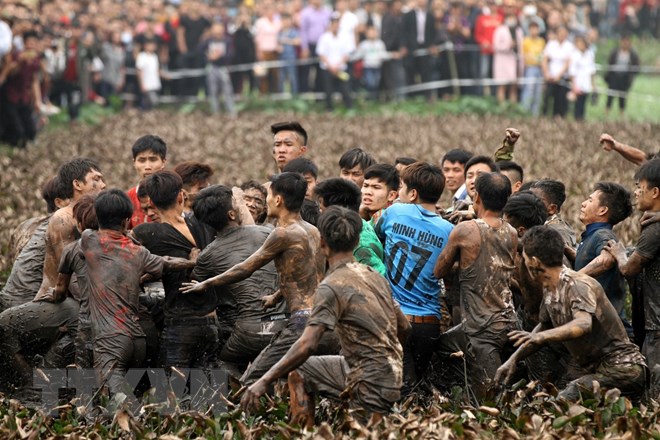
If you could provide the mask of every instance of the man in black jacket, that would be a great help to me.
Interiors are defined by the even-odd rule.
[[[416,81],[416,76],[419,75],[422,83],[431,81],[432,77],[432,71],[431,54],[420,55],[413,53],[418,49],[428,49],[434,40],[435,27],[434,16],[428,11],[428,0],[416,0],[415,8],[403,15],[402,22],[402,39],[404,48],[407,55],[404,60],[404,64],[406,71],[408,85],[413,85]],[[431,91],[427,91],[426,96],[431,97]]]

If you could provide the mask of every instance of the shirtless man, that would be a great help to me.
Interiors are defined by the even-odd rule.
[[[48,367],[61,368],[73,361],[75,352],[73,341],[75,336],[78,319],[78,307],[77,298],[68,300],[58,305],[41,301],[52,297],[52,288],[56,286],[61,255],[65,246],[75,241],[79,234],[73,214],[73,206],[83,195],[97,192],[105,188],[102,175],[95,161],[84,158],[77,158],[62,165],[58,173],[65,197],[72,200],[71,204],[56,211],[48,223],[45,240],[46,244],[42,283],[33,301],[5,310],[0,317],[0,339],[8,343],[9,337],[1,334],[18,333],[22,336],[32,334],[27,326],[38,327],[38,333],[59,335],[56,339],[46,338],[43,346],[35,350],[39,352],[53,352],[52,362],[47,361]],[[24,341],[12,345],[10,350],[2,350],[18,368],[20,377],[16,383],[24,384],[30,381],[30,360],[24,356],[23,347],[30,346],[34,349],[37,344]],[[58,352],[51,350],[51,345],[57,342],[59,346]]]
[[[450,234],[448,243],[436,262],[433,274],[439,279],[449,275],[455,262],[459,260],[459,285],[462,322],[439,337],[439,349],[446,354],[462,351],[467,358],[468,372],[472,387],[478,397],[488,396],[496,370],[504,359],[507,343],[507,333],[517,327],[517,321],[510,284],[515,272],[515,257],[518,239],[516,230],[501,219],[501,213],[511,192],[510,181],[504,175],[497,173],[485,173],[478,177],[475,184],[474,207],[478,219],[459,223]]]
[[[571,382],[558,396],[570,400],[580,399],[580,390],[593,390],[593,382],[597,380],[602,388],[618,388],[624,395],[639,398],[644,390],[646,379],[646,367],[639,349],[629,340],[620,318],[606,296],[600,284],[592,278],[562,266],[562,260],[564,247],[562,238],[558,232],[549,226],[538,226],[531,229],[523,239],[523,256],[531,277],[542,283],[544,294],[539,316],[540,322],[532,332],[514,331],[508,334],[518,349],[497,371],[495,381],[507,383],[515,371],[518,362],[548,343],[559,342],[564,345],[584,375]]]
[[[46,233],[46,252],[43,273],[43,280],[35,299],[39,299],[44,295],[48,295],[48,290],[56,285],[60,260],[64,247],[75,240],[77,236],[76,222],[73,216],[73,206],[83,195],[97,193],[106,187],[99,167],[93,160],[85,158],[76,158],[62,165],[57,173],[66,193],[66,197],[71,199],[71,204],[57,211],[50,219]]]
[[[313,425],[315,400],[308,393],[321,393],[335,399],[349,399],[352,406],[364,407],[369,413],[382,414],[388,412],[399,397],[403,374],[401,341],[405,341],[411,326],[394,300],[387,281],[372,269],[356,262],[352,254],[358,242],[362,222],[357,212],[335,206],[325,209],[319,220],[319,226],[322,237],[321,247],[328,260],[330,267],[314,298],[314,308],[304,332],[282,359],[256,382],[247,389],[240,405],[248,408],[255,406],[272,382],[288,373],[292,415],[292,422],[309,428]],[[335,331],[340,339],[343,356],[312,356],[324,333]]]
[[[291,316],[287,325],[260,354],[246,371],[240,381],[245,384],[250,384],[260,377],[276,363],[302,334],[310,314],[315,290],[325,271],[325,259],[320,250],[320,236],[317,229],[300,218],[300,211],[307,188],[307,183],[299,173],[282,173],[272,178],[267,197],[268,216],[277,219],[277,226],[259,249],[243,262],[234,266],[224,273],[200,282],[183,283],[181,291],[190,294],[203,291],[214,286],[222,286],[240,281],[249,277],[256,271],[273,260],[280,277],[279,292],[263,298],[265,305],[269,306],[276,303],[280,295],[286,299]]]

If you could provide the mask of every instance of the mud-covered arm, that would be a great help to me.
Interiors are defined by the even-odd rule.
[[[64,247],[75,240],[74,232],[76,228],[72,217],[67,216],[56,213],[49,222],[46,234],[46,253],[44,262],[43,277],[42,283],[37,295],[45,295],[48,289],[55,286],[57,282],[58,268]]]
[[[607,250],[603,249],[598,257],[594,259],[588,264],[586,266],[579,270],[579,272],[590,276],[594,278],[598,277],[614,267],[616,265],[616,261],[614,257]]]
[[[288,247],[289,243],[286,232],[283,228],[275,228],[260,248],[243,262],[236,265],[222,274],[213,277],[201,282],[182,283],[181,292],[186,293],[201,292],[210,287],[231,284],[245,279],[249,277],[257,270],[267,264]]]
[[[620,272],[624,277],[629,278],[637,276],[642,270],[644,266],[650,259],[639,253],[637,249],[632,253],[632,255],[628,258],[623,244],[610,240],[607,244],[604,249],[612,255],[616,261]]]
[[[449,239],[446,246],[438,258],[433,271],[435,277],[439,279],[449,275],[454,264],[460,256],[460,252],[462,247],[471,234],[475,233],[476,227],[471,221],[467,223],[461,223],[456,226],[449,235]]]
[[[634,164],[639,166],[648,160],[648,154],[639,149],[622,143],[613,138],[612,136],[604,132],[600,137],[599,142],[605,151],[614,151],[621,155],[625,159]]]
[[[395,309],[397,320],[397,337],[401,345],[403,346],[408,338],[412,328],[410,323],[397,304],[395,304]]]
[[[168,256],[163,256],[163,271],[175,271],[186,270],[194,268],[197,260],[191,260],[183,258],[174,257]]]
[[[68,292],[68,289],[72,275],[59,272],[57,279],[56,286],[47,290],[45,294],[41,295],[38,293],[35,297],[33,301],[38,302],[44,301],[45,302],[59,303],[65,300]]]

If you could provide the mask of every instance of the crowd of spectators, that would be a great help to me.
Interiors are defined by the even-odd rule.
[[[658,38],[658,0],[463,0],[335,0],[333,5],[320,0],[232,0],[118,0],[5,0],[0,19],[0,139],[20,147],[35,136],[37,128],[48,115],[66,108],[72,121],[77,118],[81,103],[91,101],[107,105],[113,95],[121,96],[125,104],[150,109],[164,97],[195,98],[204,93],[212,112],[220,112],[220,99],[229,114],[236,115],[235,96],[254,91],[262,94],[319,92],[326,93],[326,106],[332,110],[332,93],[341,92],[345,106],[351,107],[355,93],[363,89],[372,99],[398,99],[413,92],[432,99],[464,94],[495,94],[499,100],[519,101],[531,112],[566,116],[569,101],[575,101],[575,118],[583,118],[586,99],[593,90],[595,41],[600,37],[625,36],[608,60],[618,68],[606,74],[609,88],[626,92],[632,81],[631,67],[640,63],[627,35]],[[442,82],[415,88],[405,87],[453,78],[481,80],[463,83],[459,89]],[[620,108],[625,107],[625,94],[620,95]]]

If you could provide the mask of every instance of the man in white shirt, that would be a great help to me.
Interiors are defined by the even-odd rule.
[[[338,33],[341,37],[346,39],[348,47],[349,47],[351,52],[357,47],[357,34],[359,23],[357,15],[348,9],[348,0],[337,0],[336,5],[336,11],[339,15],[339,24]]]
[[[472,153],[461,149],[453,149],[446,153],[441,162],[441,166],[446,179],[445,186],[448,190],[454,193],[451,206],[445,212],[447,213],[452,211],[456,208],[461,208],[462,202],[470,203],[471,201],[467,193],[465,181],[465,165],[470,160],[473,155]]]
[[[332,111],[333,107],[332,100],[332,94],[337,87],[342,95],[343,102],[347,108],[352,108],[352,102],[349,87],[349,82],[350,77],[347,71],[347,64],[350,54],[354,47],[354,42],[339,33],[340,21],[340,15],[336,12],[332,15],[328,31],[323,34],[319,39],[316,50],[317,54],[320,58],[320,66],[322,71],[325,94],[326,107],[328,111]]]
[[[3,59],[5,55],[11,51],[12,43],[13,38],[11,29],[9,25],[4,21],[0,20],[0,66]]]
[[[570,64],[570,59],[574,50],[573,44],[567,40],[568,34],[568,30],[562,26],[557,29],[557,39],[548,42],[544,50],[542,65],[543,72],[546,83],[546,97],[543,109],[548,110],[549,103],[549,99],[552,99],[552,116],[565,117],[568,109],[568,102],[567,98],[568,86],[566,82],[568,72]]]
[[[143,51],[139,53],[136,59],[136,66],[138,73],[138,80],[143,99],[142,106],[144,110],[149,110],[158,104],[158,93],[161,88],[160,73],[160,69],[158,57],[156,53],[157,43],[153,40],[148,40],[145,44]]]

